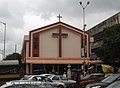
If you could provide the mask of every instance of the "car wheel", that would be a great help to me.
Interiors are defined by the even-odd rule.
[[[61,85],[60,85],[58,86],[56,87],[58,88],[65,88]]]
[[[75,84],[73,82],[71,85],[71,88],[75,88]]]

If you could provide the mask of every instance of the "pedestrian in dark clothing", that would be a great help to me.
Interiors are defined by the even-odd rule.
[[[80,79],[81,81],[79,74],[77,74],[76,83],[75,88],[80,88]]]

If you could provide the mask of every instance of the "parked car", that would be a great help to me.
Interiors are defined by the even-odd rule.
[[[115,82],[106,87],[107,88],[120,88],[120,81],[115,81]]]
[[[103,80],[105,78],[105,74],[101,73],[92,73],[94,74],[89,74],[82,78],[84,79],[81,80],[94,80],[96,82]]]
[[[105,74],[101,73],[96,73],[92,74],[89,74],[84,77],[83,78],[80,82],[81,88],[83,88],[87,85],[89,84],[98,82],[104,79],[105,78]]]
[[[49,77],[52,81],[65,83],[67,87],[69,87],[74,88],[76,83],[77,82],[73,80],[69,80],[68,78],[61,75],[51,75],[53,76],[49,76]]]
[[[48,76],[46,77],[53,75],[55,74],[53,74],[40,74],[40,76]]]
[[[117,80],[120,80],[120,74],[113,74],[109,76],[101,81],[96,83],[90,84],[87,85],[86,88],[101,88],[106,87]]]
[[[66,88],[66,87],[65,83],[59,82],[55,82],[53,81],[49,78],[45,76],[39,75],[26,75],[20,80],[25,80],[36,81],[45,82],[47,84],[53,85],[54,87],[61,88]]]
[[[54,88],[52,85],[41,82],[37,81],[33,81],[23,80],[15,80],[13,81],[7,82],[1,86],[0,87],[1,88]]]

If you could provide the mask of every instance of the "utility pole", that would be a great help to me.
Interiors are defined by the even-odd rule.
[[[83,2],[79,2],[83,10],[83,58],[84,56],[83,61],[83,73],[85,77],[85,63],[86,65],[85,60],[85,27],[87,26],[85,22],[85,10],[87,6],[88,6],[90,2],[88,1],[84,7],[82,3]]]
[[[3,54],[3,58],[5,58],[5,51],[6,45],[5,47],[6,43],[6,23],[5,23],[1,21],[0,22],[1,23],[5,26],[4,29],[4,43]]]
[[[17,44],[15,44],[15,54],[17,50]]]

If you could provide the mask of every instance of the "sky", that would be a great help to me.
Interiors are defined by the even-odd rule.
[[[120,11],[120,0],[4,0],[0,0],[0,21],[1,21],[7,24],[6,33],[6,45],[5,43],[6,49],[6,55],[11,54],[14,52],[15,52],[15,44],[16,46],[16,51],[17,53],[21,53],[21,49],[22,49],[24,35],[28,35],[30,30],[31,30],[45,26],[53,23],[58,22],[58,19],[57,17],[60,13],[62,17],[61,21],[66,23],[70,25],[78,28],[82,30],[83,26],[83,11],[82,6],[78,3],[81,2],[84,7],[88,1],[91,3],[85,8],[85,22],[87,25],[86,29],[84,30],[88,30],[97,24],[112,16]],[[2,54],[4,42],[4,24],[0,23],[0,57],[2,57]]]

